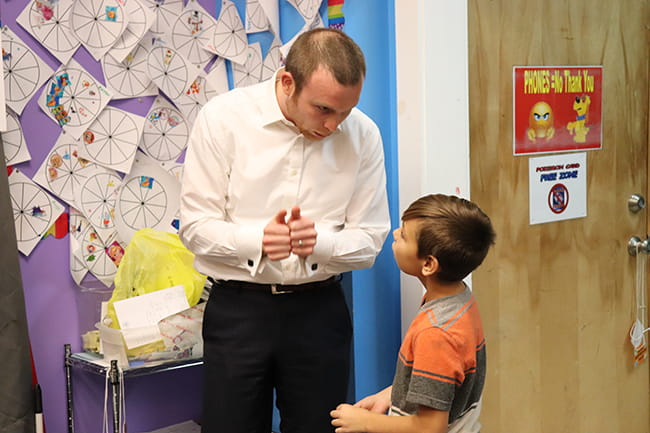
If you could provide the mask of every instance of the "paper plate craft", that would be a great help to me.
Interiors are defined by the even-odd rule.
[[[63,212],[66,209],[18,169],[14,169],[8,177],[9,187],[9,192],[11,199],[18,248],[21,253],[27,256],[31,253],[46,232]]]
[[[122,99],[156,95],[158,94],[158,88],[149,77],[147,73],[147,62],[149,49],[144,41],[137,44],[131,53],[129,53],[123,61],[117,61],[110,52],[102,60],[102,68],[106,84],[113,96],[113,99]]]
[[[117,191],[122,181],[118,173],[112,170],[99,166],[95,166],[78,188],[75,189],[75,207],[80,210],[90,225],[92,225],[98,235],[105,240],[109,238],[115,231],[114,218],[117,195]]]
[[[25,106],[43,83],[52,75],[53,70],[43,61],[12,31],[5,25],[2,29],[2,45],[3,75],[5,99],[5,104],[20,116]]]
[[[128,243],[135,232],[143,228],[150,228],[167,232],[175,232],[172,223],[175,218],[179,208],[180,186],[176,178],[164,169],[155,161],[143,154],[138,154],[131,171],[124,179],[119,189],[116,205],[115,222],[119,237]]]
[[[186,147],[189,134],[189,127],[184,117],[178,109],[177,109],[164,98],[157,97],[145,118],[144,129],[139,147],[148,155],[154,159],[161,162],[176,161]]]
[[[160,165],[177,179],[180,185],[182,182],[184,164],[177,162],[162,162]]]
[[[235,63],[241,64],[245,62],[247,57],[246,51],[248,44],[246,33],[236,7],[232,1],[228,0],[222,0],[221,10],[213,33],[211,42],[205,46],[207,49],[215,54],[228,59]]]
[[[71,206],[75,206],[75,192],[86,179],[89,174],[93,172],[95,164],[80,157],[79,152],[80,145],[79,140],[71,138],[68,134],[62,133],[59,137],[32,179],[37,183],[62,200]]]
[[[16,21],[42,45],[63,64],[67,63],[72,57],[79,46],[80,42],[72,32],[70,26],[70,18],[73,4],[73,0],[33,0],[28,2],[27,7],[21,12]]]
[[[232,66],[233,79],[235,87],[245,87],[260,82],[262,74],[262,56],[259,41],[248,46],[246,61],[242,64],[233,63]]]
[[[117,271],[117,267],[113,257],[120,257],[124,254],[124,249],[119,241],[113,238],[102,240],[97,234],[91,225],[88,225],[82,235],[80,241],[80,249],[83,264],[95,277],[108,287],[112,285],[115,275]]]
[[[8,166],[31,160],[31,156],[27,147],[18,116],[10,109],[7,109],[6,114],[6,123],[7,127],[5,131],[1,133],[2,137],[2,141],[6,165]]]
[[[189,88],[177,99],[175,101],[176,106],[181,110],[185,117],[187,122],[192,125],[198,113],[202,107],[209,99],[216,94],[209,86],[205,76],[200,74],[195,80]]]
[[[276,71],[282,66],[281,42],[277,36],[269,49],[265,58],[262,65],[262,75],[261,80],[265,81],[272,78]]]
[[[81,212],[73,207],[70,207],[69,212],[69,225],[70,261],[70,272],[74,281],[79,285],[88,272],[88,268],[85,266],[81,252],[81,239],[88,223],[86,218],[81,213]]]
[[[265,11],[259,0],[247,0],[246,5],[246,23],[245,27],[248,34],[266,31],[270,29],[270,23]]]
[[[140,141],[145,118],[108,105],[84,132],[81,141],[80,155],[84,158],[103,166],[112,169],[125,173],[129,171],[135,157],[137,146]]]
[[[160,90],[173,100],[179,97],[191,84],[198,75],[201,70],[190,62],[181,54],[170,46],[164,45],[163,41],[157,41],[147,56],[147,72],[152,81],[157,85]]]
[[[216,20],[201,6],[195,0],[190,0],[184,10],[177,18],[171,30],[171,45],[194,65],[198,65],[202,68],[205,67],[215,55],[208,51],[203,47],[211,42],[213,33],[216,26]]]
[[[80,138],[82,134],[108,103],[112,94],[102,85],[76,61],[72,59],[67,65],[62,65],[54,74],[46,84],[44,89],[39,98],[39,105],[44,112],[74,138]]]
[[[117,40],[108,53],[119,62],[125,61],[127,57],[135,48],[155,22],[157,16],[150,9],[142,4],[140,0],[128,0],[126,3],[126,12],[128,16],[128,24],[119,39]]]
[[[164,33],[168,33],[176,19],[182,12],[184,8],[184,0],[143,0],[144,5],[154,12],[156,19],[153,26],[151,27],[150,31],[156,35],[160,35]]]
[[[123,0],[85,0],[74,2],[71,14],[70,25],[73,33],[93,57],[98,61],[117,43],[128,25],[129,20]]]

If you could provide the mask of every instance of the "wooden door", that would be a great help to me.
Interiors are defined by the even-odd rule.
[[[627,243],[631,236],[645,237],[647,210],[634,214],[627,209],[627,198],[635,192],[647,196],[648,124],[648,70],[650,5],[648,0],[468,0],[471,197],[492,217],[497,233],[497,244],[484,264],[473,276],[473,283],[485,323],[488,342],[488,374],[482,415],[483,433],[650,433],[649,362],[633,367],[633,351],[627,335],[634,316],[635,259],[627,253]],[[512,68],[516,65],[603,65],[603,150],[587,151],[587,217],[583,218],[529,226],[528,156],[512,156]]]

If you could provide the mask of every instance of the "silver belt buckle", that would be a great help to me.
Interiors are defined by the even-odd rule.
[[[279,295],[293,293],[293,291],[278,291],[277,289],[277,285],[275,284],[271,284],[271,294],[274,295]]]

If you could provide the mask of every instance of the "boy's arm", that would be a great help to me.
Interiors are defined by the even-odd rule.
[[[364,409],[346,404],[341,404],[331,413],[332,419],[332,425],[336,427],[335,433],[446,433],[448,426],[448,412],[420,406],[417,414],[406,416],[390,416],[372,412]]]

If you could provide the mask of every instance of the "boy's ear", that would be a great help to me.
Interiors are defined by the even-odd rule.
[[[428,255],[425,260],[422,267],[422,274],[427,277],[435,274],[439,270],[440,266],[437,258],[431,255]]]

